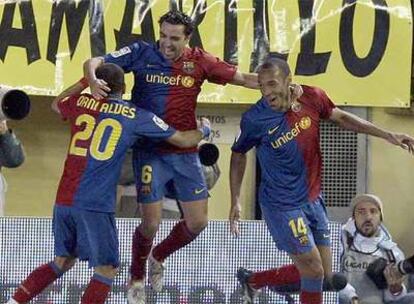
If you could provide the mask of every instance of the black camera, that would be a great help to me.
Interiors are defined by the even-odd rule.
[[[4,120],[8,119],[13,120],[20,120],[24,118],[29,114],[31,105],[30,99],[26,93],[20,90],[3,87],[0,86],[0,120]]]

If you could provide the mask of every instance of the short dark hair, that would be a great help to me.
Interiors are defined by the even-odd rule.
[[[189,16],[182,12],[178,10],[173,10],[169,11],[165,14],[161,16],[158,22],[161,27],[162,22],[166,22],[175,25],[184,25],[185,29],[184,31],[186,36],[187,36],[191,35],[195,27],[193,20]]]
[[[260,65],[257,72],[259,73],[265,70],[271,70],[276,69],[282,72],[282,73],[285,78],[291,74],[291,71],[289,66],[285,59],[278,58],[274,57],[270,57],[265,60],[263,64]]]
[[[115,64],[111,63],[105,63],[101,65],[96,69],[96,77],[105,81],[110,89],[112,94],[113,93],[123,93],[123,91],[125,83],[124,76],[124,72],[122,68]]]

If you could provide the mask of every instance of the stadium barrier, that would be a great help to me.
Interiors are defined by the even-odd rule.
[[[240,222],[241,234],[238,238],[230,235],[228,221],[210,221],[208,227],[196,240],[167,259],[165,285],[162,292],[156,294],[147,286],[147,303],[152,304],[159,303],[190,304],[208,303],[213,304],[229,303],[233,304],[242,303],[240,289],[234,273],[242,266],[253,270],[262,270],[290,263],[289,257],[284,253],[277,250],[263,221],[244,221]],[[35,268],[53,259],[53,246],[52,223],[51,218],[15,217],[0,217],[0,303],[6,302],[23,279]],[[82,293],[89,281],[92,271],[85,262],[81,262],[35,299],[32,303],[45,304],[78,304]],[[113,289],[107,303],[114,304],[126,303],[126,292],[131,254],[130,250],[133,233],[140,219],[117,219],[119,235],[121,264],[119,273],[114,282]],[[333,262],[334,271],[339,271],[340,245],[340,224],[332,222],[330,225],[332,238]],[[264,289],[255,303],[291,303],[285,297]],[[163,221],[156,239],[156,244],[167,235],[176,222],[175,221]],[[337,293],[327,292],[324,296],[324,303],[337,303]],[[294,295],[295,303],[299,302],[298,297]]]

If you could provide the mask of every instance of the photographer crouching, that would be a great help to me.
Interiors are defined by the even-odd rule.
[[[398,265],[404,260],[404,255],[396,243],[393,242],[390,234],[382,223],[383,219],[383,208],[381,200],[376,195],[366,194],[362,194],[355,197],[352,201],[352,216],[343,227],[342,232],[342,236],[343,252],[341,260],[342,271],[347,278],[349,283],[346,288],[339,292],[340,304],[377,304],[388,303],[403,304],[414,303],[414,294],[407,294],[407,290],[403,282],[405,277],[397,270]]]

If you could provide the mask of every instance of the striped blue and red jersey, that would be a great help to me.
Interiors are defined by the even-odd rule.
[[[63,173],[59,185],[56,198],[56,205],[74,206],[88,210],[100,212],[115,212],[116,188],[124,158],[128,149],[140,138],[151,138],[157,140],[161,140],[171,137],[176,131],[154,114],[125,101],[112,99],[95,100],[91,94],[74,95],[58,103],[62,118],[69,121],[71,130],[71,138]]]
[[[218,84],[227,84],[233,79],[236,72],[236,67],[220,60],[199,48],[185,48],[181,57],[173,62],[164,58],[157,45],[139,41],[105,56],[104,61],[119,65],[126,72],[133,72],[135,78],[132,93],[132,102],[140,107],[152,112],[159,116],[167,123],[176,129],[182,131],[196,129],[196,116],[195,112],[198,95],[205,80]],[[163,145],[162,152],[195,152],[196,148],[181,149],[170,145]]]
[[[335,106],[323,90],[313,87],[303,86],[303,94],[299,99],[297,105],[286,112],[278,112],[273,110],[264,97],[243,114],[240,125],[240,133],[232,147],[233,152],[244,153],[256,146],[256,152],[261,168],[261,182],[259,188],[259,202],[264,205],[271,206],[281,209],[291,209],[306,203],[315,201],[321,193],[321,176],[322,160],[320,148],[320,137],[319,132],[321,119],[329,119]]]

